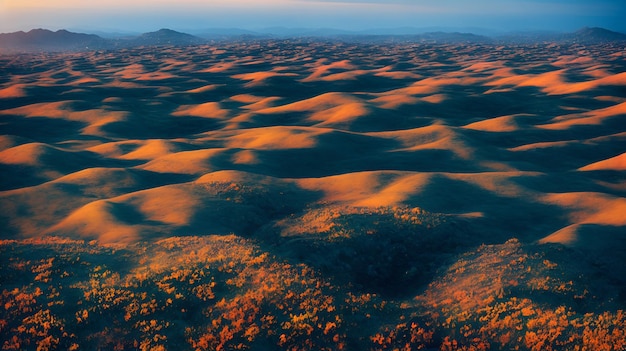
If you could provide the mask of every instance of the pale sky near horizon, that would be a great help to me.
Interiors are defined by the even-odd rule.
[[[626,33],[626,0],[402,0],[200,0],[0,0],[0,32],[10,32],[35,28],[60,29],[77,29],[116,32],[142,32],[165,28],[191,32],[212,28],[232,28],[255,29],[271,27],[310,28],[332,28],[352,30],[405,27],[425,28],[434,27],[463,29],[476,27],[500,31],[521,30],[546,30],[571,31],[586,26],[598,26]]]

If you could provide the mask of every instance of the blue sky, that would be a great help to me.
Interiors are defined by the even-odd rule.
[[[626,33],[626,0],[407,0],[220,0],[0,0],[0,33],[37,28],[59,29],[64,28],[127,32],[142,32],[155,30],[163,27],[192,32],[208,28],[233,28],[256,29],[270,27],[319,28],[323,27],[353,30],[400,27],[465,29],[477,27],[501,31],[518,30],[547,30],[572,31],[585,26],[600,26]]]

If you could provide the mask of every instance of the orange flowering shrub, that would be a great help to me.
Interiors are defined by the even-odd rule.
[[[97,244],[54,239],[50,240],[0,242],[2,289],[0,296],[0,348],[4,350],[70,350],[93,349],[130,350],[412,350],[473,351],[496,350],[586,350],[616,351],[626,349],[626,315],[609,294],[618,290],[597,288],[580,278],[584,274],[568,266],[573,254],[558,248],[553,253],[549,247],[536,250],[515,240],[499,245],[485,245],[462,255],[429,284],[424,292],[412,297],[397,297],[373,294],[337,275],[331,280],[322,278],[319,270],[305,264],[280,260],[248,239],[231,235],[169,238],[153,243],[140,243],[122,248],[106,247]],[[353,247],[371,248],[382,233],[353,234],[363,242]],[[358,220],[340,217],[334,220]],[[392,245],[383,240],[380,245]]]

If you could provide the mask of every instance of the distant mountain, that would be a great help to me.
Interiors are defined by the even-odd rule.
[[[461,33],[455,32],[451,33],[443,32],[433,32],[431,33],[425,33],[417,36],[424,41],[428,41],[446,43],[487,43],[492,41],[492,39],[488,37],[471,33]]]
[[[157,31],[145,33],[135,38],[131,39],[129,44],[133,46],[151,46],[174,45],[187,45],[200,44],[206,42],[203,39],[186,33],[179,32],[169,29],[161,29]]]
[[[585,43],[600,42],[626,41],[626,34],[624,34],[597,27],[586,27],[572,34],[572,40]]]
[[[418,28],[406,27],[357,31],[340,30],[331,28],[296,28],[272,27],[259,30],[256,34],[282,38],[329,38],[339,40],[361,42],[375,42],[379,43],[394,42],[419,42],[442,43],[483,43],[492,42],[489,37],[470,33],[448,32],[441,31],[431,32],[425,32]]]
[[[126,47],[147,46],[178,45],[192,45],[205,43],[204,39],[189,34],[183,33],[168,29],[161,29],[155,32],[151,32],[132,37],[104,38],[94,34],[90,34],[76,33],[65,30],[59,30],[55,32],[44,29],[35,29],[25,33],[23,31],[11,33],[0,34],[0,52],[44,52],[67,51],[81,51],[111,49]]]
[[[427,33],[470,33],[485,36],[492,36],[495,32],[486,28],[476,27],[442,27],[399,27],[383,28],[369,29],[356,32],[355,34],[378,35],[419,35]]]
[[[491,43],[493,40],[489,37],[467,33],[457,33],[435,32],[426,33],[411,35],[364,35],[362,34],[337,36],[337,39],[342,40],[349,41],[373,43],[419,43],[442,44],[459,44],[463,43],[474,44],[482,44]]]
[[[110,31],[104,31],[84,29],[67,29],[71,31],[78,33],[87,33],[96,35],[106,39],[128,39],[137,37],[142,34],[138,32]]]
[[[268,35],[279,37],[326,37],[344,35],[351,35],[358,34],[355,32],[331,28],[298,28],[276,27],[271,27],[259,30],[259,32],[263,34]]]
[[[550,31],[523,31],[521,32],[512,32],[496,36],[493,38],[497,41],[507,43],[530,43],[553,42],[558,42],[563,40],[563,33],[556,32]]]
[[[412,28],[403,28],[389,29],[385,32],[369,31],[356,32],[326,28],[291,28],[276,27],[253,31],[233,28],[229,29],[207,29],[201,37],[168,29],[164,29],[135,36],[117,37],[108,34],[106,38],[93,34],[76,33],[65,30],[52,31],[44,29],[35,29],[28,32],[19,32],[0,34],[0,53],[5,52],[83,51],[145,46],[196,45],[205,43],[209,40],[239,40],[249,38],[259,39],[280,38],[327,38],[346,41],[385,43],[412,42],[435,43],[466,43],[483,44],[496,42],[509,43],[513,42],[522,43],[554,42],[587,44],[613,42],[626,42],[626,34],[619,33],[602,28],[585,28],[572,33],[540,32],[524,32],[493,36],[478,35],[473,33],[447,32],[442,31],[415,33],[420,29]]]
[[[75,33],[64,30],[59,30],[55,32],[44,29],[34,29],[28,32],[23,31],[5,34],[0,34],[0,51],[19,51],[23,52],[50,51],[81,51],[99,49],[104,48],[109,46],[108,41],[96,35],[90,34]]]
[[[223,40],[240,38],[245,37],[266,37],[267,35],[259,32],[248,30],[236,28],[209,28],[196,31],[198,37],[211,40]]]
[[[564,33],[544,31],[535,31],[511,33],[495,37],[496,40],[503,42],[515,42],[528,43],[547,42],[570,43],[592,44],[596,43],[617,42],[622,42],[626,41],[626,34],[624,34],[597,27],[586,27],[572,33]]]

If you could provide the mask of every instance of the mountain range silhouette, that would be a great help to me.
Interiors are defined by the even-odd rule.
[[[196,36],[165,28],[131,37],[117,38],[104,38],[94,34],[76,33],[63,29],[55,31],[44,29],[34,29],[27,32],[22,31],[0,34],[0,52],[43,52],[66,51],[84,51],[149,46],[181,46],[202,44],[213,40],[254,39],[266,39],[290,37],[321,37],[341,40],[378,42],[393,40],[439,43],[478,43],[501,42],[544,42],[548,41],[559,42],[597,43],[622,41],[626,41],[626,34],[620,33],[597,27],[585,27],[573,33],[529,32],[513,33],[505,35],[493,36],[478,35],[472,33],[446,32],[442,31],[405,34],[374,34],[363,32],[351,32],[328,29],[292,30],[285,28],[271,28],[263,32],[256,32],[240,30],[213,30],[200,36]],[[399,31],[386,31],[390,33],[403,33]]]

